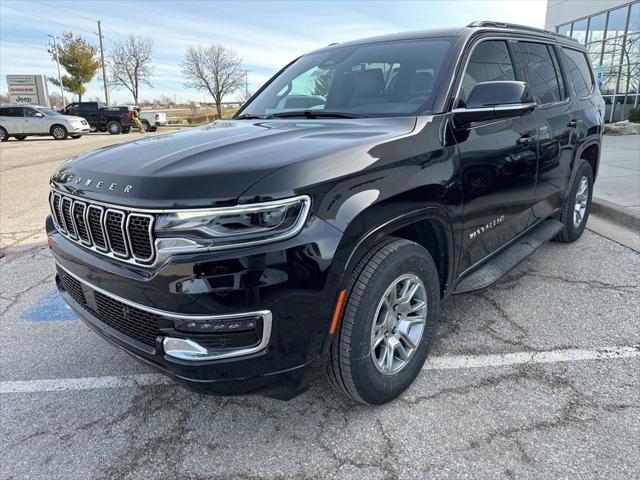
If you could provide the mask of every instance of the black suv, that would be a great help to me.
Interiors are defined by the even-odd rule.
[[[231,120],[102,149],[65,162],[51,177],[51,214],[46,226],[57,269],[57,284],[64,299],[89,326],[128,352],[199,391],[226,394],[255,392],[286,399],[303,391],[320,371],[339,391],[362,403],[381,404],[398,396],[420,373],[433,340],[442,297],[487,287],[550,238],[569,243],[581,236],[589,213],[593,183],[598,170],[604,109],[584,48],[569,38],[532,28],[479,21],[464,28],[393,35],[328,46],[296,59],[265,84]]]
[[[132,126],[136,126],[132,118],[132,113],[125,108],[124,110],[119,107],[109,107],[105,104],[100,102],[75,102],[66,106],[61,112],[67,115],[81,116],[87,120],[90,126],[92,132],[99,131],[114,134],[129,133]]]

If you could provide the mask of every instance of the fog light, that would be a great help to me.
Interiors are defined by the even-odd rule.
[[[244,319],[222,320],[190,320],[177,319],[173,321],[175,329],[181,331],[204,333],[228,333],[232,332],[252,330],[256,329],[258,324],[256,319]]]

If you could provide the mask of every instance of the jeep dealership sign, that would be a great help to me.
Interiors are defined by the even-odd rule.
[[[30,104],[46,106],[50,106],[47,85],[47,79],[45,75],[7,75],[7,81],[10,98],[11,103]]]

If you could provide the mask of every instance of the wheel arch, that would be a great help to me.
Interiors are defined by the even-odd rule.
[[[53,134],[53,130],[57,127],[61,127],[64,128],[68,133],[68,128],[63,124],[59,123],[56,123],[52,124],[49,130],[49,134]]]
[[[359,222],[353,222],[345,231],[339,249],[343,251],[337,255],[338,265],[343,265],[340,275],[339,285],[345,285],[360,259],[376,244],[386,237],[396,237],[412,241],[424,247],[431,255],[438,269],[441,295],[446,292],[447,286],[451,284],[455,270],[454,237],[451,221],[446,211],[438,205],[428,205],[401,212],[383,221],[378,220],[374,228],[363,230],[358,228]],[[368,216],[366,211],[360,215]]]

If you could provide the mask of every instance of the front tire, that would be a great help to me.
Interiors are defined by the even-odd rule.
[[[585,229],[590,211],[592,201],[593,183],[593,172],[588,162],[581,158],[577,167],[576,174],[560,214],[560,220],[565,228],[553,239],[564,243],[570,243],[575,241],[580,238]]]
[[[57,140],[62,140],[66,139],[68,135],[68,131],[67,130],[64,126],[60,125],[55,125],[51,127],[51,135]]]
[[[440,287],[437,269],[429,251],[411,241],[390,238],[373,247],[358,264],[347,285],[347,298],[340,324],[332,340],[326,374],[329,381],[336,390],[358,402],[366,404],[383,404],[396,398],[410,386],[422,369],[435,334],[439,313]]]
[[[8,141],[9,137],[8,133],[5,128],[1,127],[0,128],[0,142],[4,142]]]
[[[107,131],[112,135],[121,134],[122,132],[122,125],[118,122],[112,121],[107,124]]]

